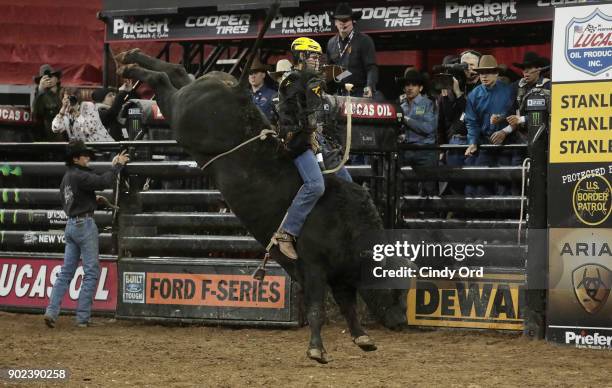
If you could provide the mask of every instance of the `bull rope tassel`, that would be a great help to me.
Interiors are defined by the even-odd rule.
[[[258,139],[263,141],[270,135],[273,137],[277,137],[276,131],[269,129],[263,129],[259,134],[251,138],[250,138],[233,148],[214,157],[201,167],[201,170],[204,170],[210,165],[218,159],[222,157],[230,154],[236,151],[246,145]]]
[[[331,174],[335,173],[341,169],[349,159],[349,155],[351,146],[352,132],[352,113],[351,92],[354,85],[348,83],[344,85],[348,93],[345,105],[347,112],[346,138],[346,144],[342,160],[335,168],[322,171],[322,174]]]

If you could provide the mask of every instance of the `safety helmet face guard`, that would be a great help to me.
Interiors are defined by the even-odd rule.
[[[322,49],[319,43],[312,39],[305,37],[301,37],[294,40],[291,45],[291,51],[296,63],[302,63],[311,70],[318,71],[320,62],[320,58],[322,54]]]

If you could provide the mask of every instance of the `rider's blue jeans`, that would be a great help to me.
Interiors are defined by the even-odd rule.
[[[293,160],[304,183],[299,190],[287,212],[287,215],[281,229],[296,237],[300,235],[302,228],[309,213],[311,212],[319,198],[324,194],[325,186],[323,176],[315,155],[312,150],[309,149]],[[344,167],[335,174],[339,177],[348,181],[352,182],[350,175]]]

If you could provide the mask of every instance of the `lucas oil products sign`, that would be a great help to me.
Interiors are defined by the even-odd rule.
[[[0,257],[0,309],[14,309],[18,308],[31,309],[43,309],[48,305],[52,287],[60,272],[63,260],[58,254],[57,257]],[[116,261],[101,259],[100,264],[100,275],[94,295],[93,306],[93,311],[115,311],[117,299],[117,278]],[[84,274],[82,266],[79,266],[62,302],[62,309],[75,310],[76,308]]]

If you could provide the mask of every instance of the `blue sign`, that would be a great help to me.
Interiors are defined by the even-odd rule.
[[[566,42],[565,53],[567,61],[570,65],[578,70],[593,76],[599,75],[612,68],[612,16],[605,15],[598,7],[592,14],[584,18],[572,18],[566,29]]]

